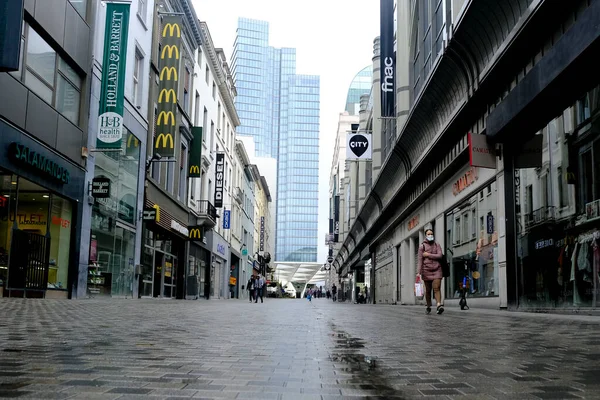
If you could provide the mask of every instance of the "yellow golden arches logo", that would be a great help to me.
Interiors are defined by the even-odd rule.
[[[201,233],[200,229],[196,228],[194,228],[189,230],[189,238],[194,239],[200,239],[201,237]]]
[[[171,96],[172,98],[172,104],[176,104],[177,100],[176,93],[174,89],[162,89],[159,94],[158,100],[158,104],[163,102],[163,95],[167,103],[171,101]]]
[[[158,116],[157,119],[157,126],[162,125],[168,125],[174,126],[176,125],[176,121],[174,113],[171,111],[165,112],[167,111],[161,111]],[[171,122],[169,125],[169,120]]]
[[[173,149],[174,147],[174,142],[172,134],[169,133],[165,134],[162,133],[158,135],[156,139],[155,148],[168,148]],[[162,142],[162,147],[161,144],[161,140]]]
[[[190,170],[189,173],[192,174],[198,174],[200,173],[200,169],[199,166],[195,165],[191,165],[193,166],[190,166]]]
[[[165,53],[169,52],[168,53],[168,59],[173,58],[173,53],[175,53],[175,59],[179,59],[179,50],[177,46],[175,45],[165,45],[162,50],[161,53],[161,59],[165,59]]]
[[[132,143],[133,143],[133,147],[138,147],[139,143],[139,141],[135,136],[130,134],[127,141],[127,146],[128,148],[132,147]]]
[[[181,30],[178,24],[174,24],[168,23],[163,27],[162,37],[167,37],[167,29],[168,31],[169,29],[169,34],[168,36],[174,36],[175,31],[177,31],[177,38],[181,37]]]
[[[155,221],[158,222],[160,221],[160,206],[156,204],[152,207],[156,210],[156,216]]]
[[[166,74],[166,80],[171,80],[171,76],[173,75],[174,79],[172,80],[177,81],[178,81],[178,76],[177,71],[175,67],[163,67],[160,74],[160,80],[163,81]]]

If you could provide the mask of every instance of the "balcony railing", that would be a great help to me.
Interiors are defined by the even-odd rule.
[[[234,196],[236,200],[240,205],[243,204],[243,193],[241,189],[242,188],[236,187],[234,192]]]
[[[556,207],[552,206],[547,207],[542,207],[532,212],[525,215],[525,229],[538,225],[545,223],[552,222],[556,219]]]
[[[217,211],[215,207],[207,200],[198,200],[195,212],[196,211],[199,216],[198,219],[198,224],[212,227],[216,224],[217,216]]]

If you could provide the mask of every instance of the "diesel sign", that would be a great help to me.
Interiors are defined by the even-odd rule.
[[[223,195],[224,173],[224,153],[217,153],[216,157],[215,174],[215,187],[214,204],[216,208],[221,208],[223,205]]]

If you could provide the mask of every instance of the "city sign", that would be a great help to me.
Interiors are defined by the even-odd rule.
[[[346,153],[346,158],[350,160],[370,160],[372,157],[372,135],[370,134],[352,133],[347,134]]]

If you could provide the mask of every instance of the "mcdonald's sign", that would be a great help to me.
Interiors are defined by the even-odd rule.
[[[175,90],[173,89],[162,89],[159,93],[158,102],[159,104],[163,103],[163,99],[165,104],[166,103],[170,103],[172,97],[172,104],[176,104],[177,100],[177,96]],[[167,113],[163,111],[162,111],[158,113],[160,114],[158,115]],[[173,114],[173,112],[169,110],[169,113]],[[158,125],[158,120],[157,123]]]
[[[172,128],[177,125],[176,119],[177,105],[177,88],[180,55],[181,51],[181,28],[182,20],[180,16],[172,15],[162,15],[162,28],[160,41],[162,46],[160,53],[159,66],[159,89],[157,103],[158,107],[155,131],[157,133],[154,146],[154,153],[158,153],[163,157],[175,157],[175,140],[174,133],[176,130]]]
[[[171,76],[173,76],[173,81],[178,81],[178,77],[177,70],[173,67],[163,67],[161,71],[159,78],[162,80],[166,78],[167,80],[171,80]]]
[[[201,167],[202,139],[203,127],[193,127],[191,129],[193,137],[192,141],[190,145],[189,168],[189,178],[201,178]]]
[[[188,235],[189,240],[194,241],[202,241],[203,231],[203,227],[201,226],[189,226],[188,229],[189,232]]]
[[[172,23],[170,22],[165,22],[165,24],[163,29],[162,36],[163,38],[168,37],[173,37],[176,30],[177,34],[177,38],[181,38],[181,31],[180,27],[181,19],[179,18],[174,18],[172,19],[177,19],[177,21]],[[167,20],[166,16],[163,21]]]
[[[174,148],[174,142],[172,134],[168,133],[167,134],[161,133],[156,137],[156,141],[155,148],[175,149]]]
[[[176,125],[176,121],[174,113],[170,111],[168,112],[163,111],[158,114],[157,121],[157,126],[174,126]],[[169,121],[171,122],[169,125]]]
[[[162,50],[161,55],[161,59],[165,59],[165,54],[166,56],[168,52],[168,58],[173,58],[173,54],[175,54],[175,58],[179,60],[179,50],[177,46],[173,45],[165,45]]]

